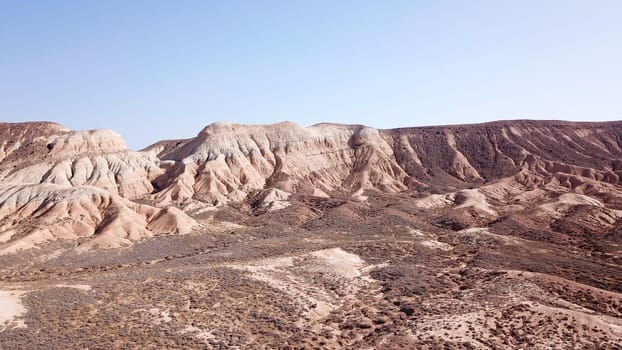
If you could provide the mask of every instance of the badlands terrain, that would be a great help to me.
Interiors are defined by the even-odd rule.
[[[271,125],[210,124],[191,139],[160,141],[141,151],[129,151],[123,139],[112,130],[72,131],[53,123],[0,123],[0,349],[448,349],[622,349],[622,122],[588,123],[519,120],[481,124],[380,130],[358,125],[320,124],[305,128],[288,122]]]

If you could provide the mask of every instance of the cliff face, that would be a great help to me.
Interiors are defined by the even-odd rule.
[[[622,122],[580,123],[545,121],[509,121],[483,124],[378,130],[363,126],[321,124],[305,128],[292,123],[252,126],[227,123],[210,124],[193,139],[159,142],[140,152],[128,151],[119,134],[104,130],[75,132],[52,123],[0,124],[0,250],[8,252],[58,238],[88,237],[102,246],[119,246],[155,233],[189,232],[199,224],[178,208],[193,214],[198,209],[244,201],[257,210],[280,209],[299,197],[347,197],[361,202],[374,193],[409,195],[417,198],[416,206],[425,210],[451,210],[458,215],[458,225],[468,225],[464,213],[490,221],[514,215],[524,215],[535,208],[540,208],[537,214],[546,216],[545,222],[553,222],[578,206],[590,208],[599,215],[590,214],[590,225],[613,227],[619,218],[622,165]]]

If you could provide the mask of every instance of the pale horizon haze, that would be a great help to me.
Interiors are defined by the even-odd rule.
[[[471,123],[505,119],[556,119],[576,121],[622,120],[622,1],[529,0],[521,1],[155,1],[139,0],[117,1],[0,1],[0,122],[50,120],[76,130],[104,128],[120,132],[132,149],[139,149],[160,140],[193,137],[205,126],[217,120],[256,125],[289,120],[304,126],[322,122],[371,125],[376,128]]]

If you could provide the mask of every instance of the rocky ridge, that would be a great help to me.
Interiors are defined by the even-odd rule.
[[[459,230],[485,223],[495,225],[535,215],[543,222],[554,225],[569,214],[585,216],[586,221],[573,223],[587,229],[608,230],[619,224],[622,213],[620,186],[622,171],[622,122],[582,123],[525,120],[496,122],[483,124],[378,130],[360,125],[320,124],[305,128],[289,122],[270,125],[244,125],[220,122],[209,125],[193,139],[159,142],[138,152],[128,150],[122,138],[112,130],[70,131],[55,123],[0,123],[0,252],[8,253],[60,238],[78,238],[79,248],[122,246],[155,234],[188,233],[201,225],[189,215],[233,203],[244,203],[257,212],[281,209],[301,198],[343,198],[364,202],[370,193],[406,193],[417,199],[417,208],[434,211],[451,210],[438,224]]]

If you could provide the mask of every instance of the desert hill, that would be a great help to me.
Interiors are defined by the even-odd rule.
[[[605,229],[615,225],[622,209],[622,200],[618,194],[622,169],[622,122],[578,123],[547,121],[509,121],[472,125],[378,130],[364,126],[321,124],[305,128],[289,122],[252,126],[220,122],[209,125],[193,139],[159,142],[139,152],[129,151],[120,135],[108,130],[70,131],[55,123],[0,124],[1,137],[0,158],[2,251],[10,251],[60,237],[94,237],[101,246],[119,246],[154,233],[149,227],[158,227],[155,233],[188,232],[198,224],[178,210],[168,209],[161,215],[162,208],[178,208],[194,212],[233,203],[247,202],[258,210],[288,206],[291,196],[330,197],[346,196],[364,202],[367,192],[406,193],[418,198],[417,206],[428,209],[455,208],[455,227],[468,228],[472,221],[491,221],[523,214],[535,207],[541,207],[545,221],[553,221],[580,206],[591,212],[584,226]],[[155,217],[171,223],[167,226],[151,223]]]
[[[65,347],[104,348],[150,344],[155,348],[243,348],[299,346],[303,348],[571,348],[619,348],[622,335],[622,122],[582,123],[573,122],[516,120],[474,124],[380,130],[360,125],[321,124],[305,127],[289,122],[267,125],[244,125],[222,122],[209,124],[192,139],[160,141],[140,151],[130,151],[119,134],[109,130],[73,131],[54,123],[0,123],[0,300],[24,312],[0,319],[0,348],[34,348],[39,341]],[[72,326],[57,322],[54,315],[69,315]],[[69,329],[83,329],[66,339],[58,336]],[[116,337],[98,339],[102,332]],[[79,315],[91,314],[92,323]]]

